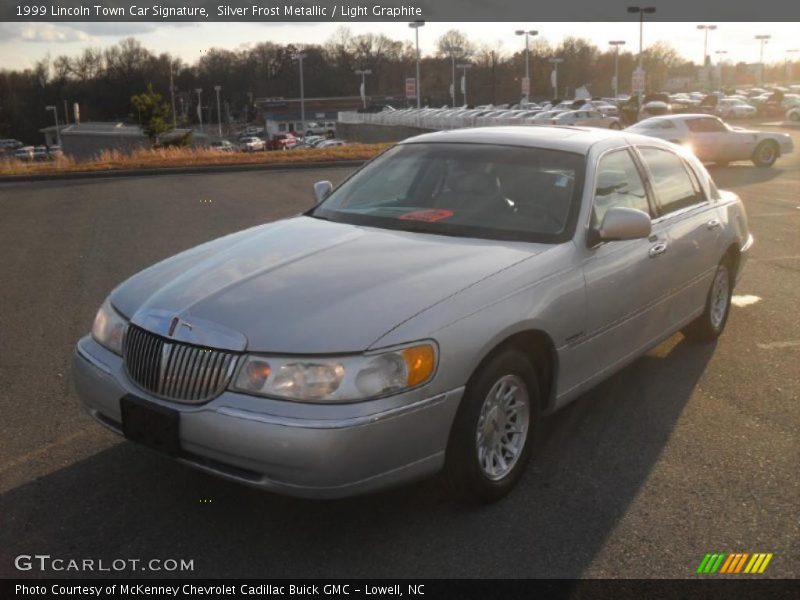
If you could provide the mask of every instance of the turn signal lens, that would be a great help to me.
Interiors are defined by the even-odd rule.
[[[407,367],[407,385],[410,387],[418,385],[426,381],[432,376],[435,366],[435,353],[433,347],[429,345],[422,345],[409,348],[402,351],[402,355]]]

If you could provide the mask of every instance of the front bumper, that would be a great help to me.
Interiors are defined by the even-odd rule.
[[[426,398],[412,392],[378,400],[344,405],[314,405],[265,399],[227,391],[204,405],[188,405],[159,399],[136,387],[125,374],[122,359],[86,336],[76,345],[73,368],[77,392],[91,416],[114,432],[121,434],[120,399],[128,393],[180,412],[179,434],[182,452],[178,460],[201,470],[248,485],[293,496],[325,498],[343,497],[376,490],[429,476],[442,468],[451,424],[463,392],[463,387]]]

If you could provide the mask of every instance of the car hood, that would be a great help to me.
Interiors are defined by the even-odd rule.
[[[197,247],[155,265],[127,280],[112,293],[111,301],[114,307],[137,324],[164,335],[176,316],[196,335],[185,340],[212,346],[217,339],[223,348],[304,354],[363,351],[390,330],[433,305],[510,266],[548,249],[548,245],[468,239],[355,226],[304,217],[297,217],[247,230]]]

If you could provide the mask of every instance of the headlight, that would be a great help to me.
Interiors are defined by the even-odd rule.
[[[119,355],[122,355],[122,346],[125,333],[128,325],[128,321],[116,312],[107,298],[98,311],[95,318],[92,329],[92,336],[97,342],[109,350]]]
[[[423,343],[401,348],[356,356],[303,358],[297,357],[292,358],[250,355],[242,362],[232,386],[237,391],[287,400],[313,402],[351,402],[393,394],[427,383],[435,372],[437,361],[436,349],[433,343]]]

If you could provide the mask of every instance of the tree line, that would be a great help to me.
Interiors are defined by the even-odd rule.
[[[81,121],[123,120],[136,123],[139,117],[132,98],[150,87],[169,101],[172,80],[179,123],[196,123],[197,88],[201,88],[205,121],[216,109],[214,86],[222,86],[223,119],[243,121],[254,116],[254,98],[300,96],[300,85],[297,61],[292,57],[301,50],[304,54],[304,89],[306,98],[358,95],[360,80],[355,69],[371,69],[366,84],[368,96],[404,96],[404,80],[415,75],[416,56],[413,42],[393,40],[382,34],[357,34],[342,26],[325,43],[302,45],[263,42],[234,50],[211,47],[193,65],[167,53],[156,54],[131,37],[105,49],[88,47],[79,55],[43,59],[27,70],[0,70],[0,137],[13,137],[29,143],[41,139],[38,129],[52,124],[52,112],[45,112],[45,105],[56,105],[62,123],[66,107],[72,122],[72,103],[79,103]],[[439,37],[434,52],[421,60],[421,91],[435,105],[449,104],[453,61],[472,65],[467,74],[467,96],[470,104],[518,102],[525,65],[524,48],[511,52],[503,51],[499,42],[495,44],[474,41],[456,29]],[[601,49],[582,38],[568,37],[554,45],[542,38],[534,38],[530,45],[531,99],[570,95],[577,87],[586,85],[593,95],[611,95],[615,56],[612,49]],[[694,77],[698,68],[667,44],[660,42],[650,45],[642,55],[650,89],[660,89],[669,77]],[[630,74],[636,65],[637,55],[626,49],[619,54],[620,92],[630,91]],[[555,56],[565,59],[559,66],[557,95],[551,87],[549,58]],[[746,80],[748,68],[742,63],[733,67],[735,78]],[[457,104],[463,103],[457,78]]]

